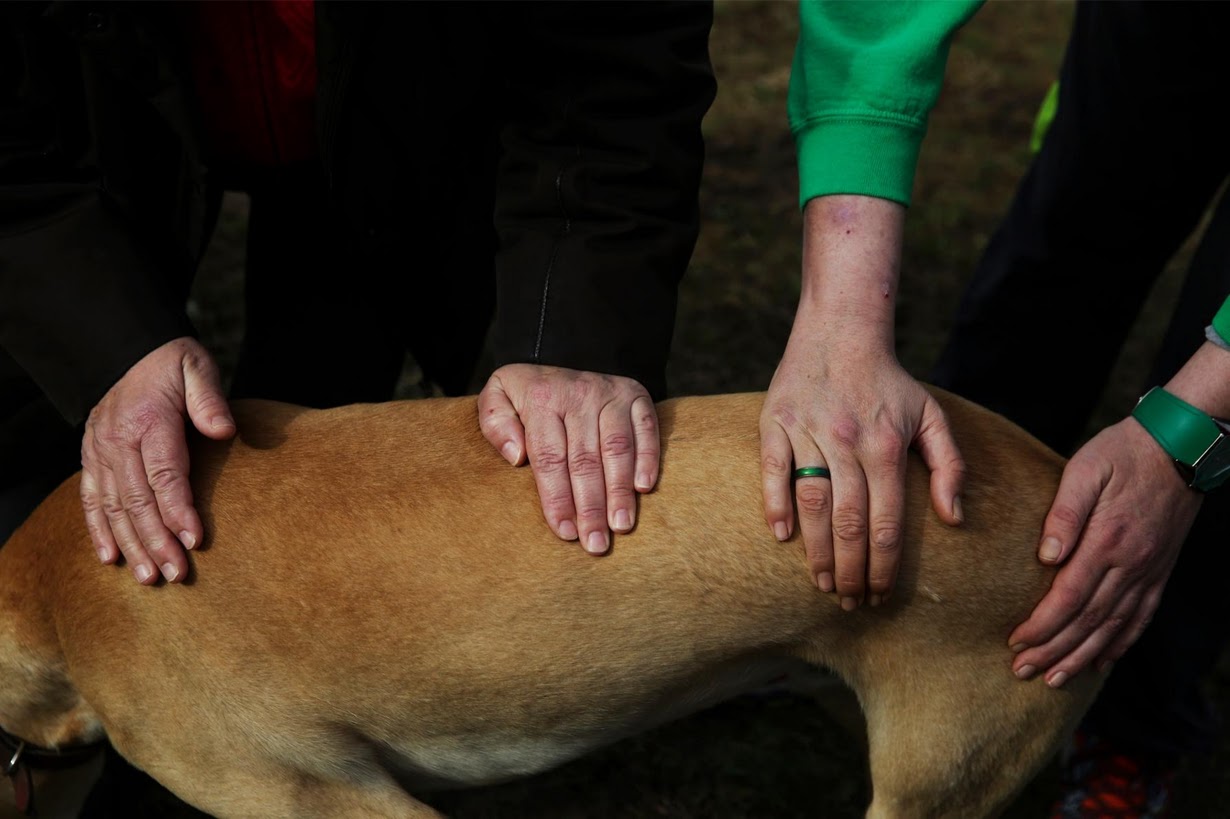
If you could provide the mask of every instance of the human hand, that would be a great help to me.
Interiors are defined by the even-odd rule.
[[[931,470],[931,499],[940,518],[951,525],[961,523],[960,497],[965,467],[939,403],[900,366],[891,352],[845,349],[797,326],[766,396],[760,422],[763,493],[767,522],[779,541],[790,537],[797,499],[799,525],[813,576],[820,590],[839,594],[843,610],[854,610],[865,597],[871,606],[879,605],[892,591],[899,565],[905,501],[904,488],[908,447],[915,446]],[[799,478],[790,489],[793,467],[828,466],[832,478]]]
[[[904,509],[904,486],[908,447],[915,446],[931,470],[931,500],[941,519],[950,524],[961,523],[960,497],[965,467],[942,410],[929,393],[903,370],[895,358],[893,336],[895,305],[905,214],[902,204],[872,196],[828,195],[809,199],[804,209],[802,279],[799,306],[785,353],[771,383],[760,419],[762,488],[767,523],[780,541],[791,537],[797,497],[799,524],[813,577],[821,590],[838,592],[844,610],[855,610],[865,596],[874,607],[891,592],[899,562]],[[793,467],[828,467],[832,478],[802,477],[791,490]]]
[[[1201,505],[1203,495],[1185,486],[1169,457],[1139,423],[1130,417],[1096,435],[1070,459],[1044,526],[1039,558],[1044,564],[1061,565],[1050,590],[1030,615],[1009,637],[1009,644],[1016,653],[1012,668],[1019,678],[1028,679],[1040,673],[1051,687],[1058,687],[1093,662],[1104,671],[1138,639],[1155,612],[1184,540]]]
[[[578,540],[589,554],[602,555],[610,548],[610,531],[627,532],[635,526],[636,492],[649,492],[658,482],[660,443],[655,406],[647,390],[632,378],[530,364],[510,364],[495,370],[477,399],[483,436],[514,466],[530,461],[548,526],[563,540]]]
[[[152,584],[160,575],[173,582],[184,578],[188,567],[183,547],[192,549],[203,539],[203,526],[193,506],[184,418],[185,413],[201,433],[218,441],[235,435],[235,424],[221,390],[219,371],[206,349],[187,336],[164,343],[136,363],[111,388],[89,414],[82,443],[81,498],[88,530],[102,563],[113,564],[122,554],[137,581]]]

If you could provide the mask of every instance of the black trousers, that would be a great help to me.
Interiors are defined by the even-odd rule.
[[[1195,227],[1230,170],[1230,137],[1218,102],[1230,94],[1230,74],[1222,36],[1230,22],[1230,7],[1218,3],[1080,2],[1062,69],[1058,111],[1042,146],[978,266],[959,307],[953,331],[930,380],[1007,415],[1060,452],[1072,454],[1138,312],[1166,262]],[[1198,682],[1216,664],[1230,625],[1230,597],[1218,588],[1228,566],[1226,545],[1230,542],[1230,493],[1223,489],[1209,495],[1182,552],[1156,616],[1139,642],[1120,660],[1085,723],[1093,730],[1138,751],[1172,755],[1207,748],[1215,729]],[[1204,341],[1203,329],[1230,290],[1230,200],[1223,198],[1194,258],[1153,372],[1140,389],[1165,382]]]

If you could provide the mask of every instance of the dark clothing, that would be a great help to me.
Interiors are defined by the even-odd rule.
[[[1080,3],[1061,74],[1058,109],[1041,149],[985,253],[962,300],[951,337],[930,380],[1008,416],[1060,452],[1070,454],[1077,445],[1133,321],[1164,265],[1194,228],[1230,169],[1225,118],[1213,100],[1224,99],[1230,84],[1221,44],[1230,21],[1230,5],[1215,3]],[[1120,660],[1086,721],[1097,733],[1131,749],[1169,754],[1206,748],[1214,727],[1197,681],[1214,666],[1230,627],[1230,598],[1215,585],[1225,576],[1230,535],[1230,505],[1224,488],[1209,496],[1185,545],[1154,620],[1140,641]],[[1204,328],[1230,289],[1230,202],[1223,198],[1189,271],[1187,281],[1154,370],[1140,390],[1166,382],[1204,341]]]
[[[1165,264],[1194,228],[1230,169],[1230,133],[1218,101],[1230,86],[1220,35],[1230,23],[1230,3],[1081,2],[1061,72],[1058,109],[1042,147],[1017,192],[1003,224],[991,240],[960,305],[953,335],[937,366],[934,378],[969,390],[970,397],[1012,417],[1060,452],[1069,451],[1082,433],[1141,305]],[[1229,290],[1214,284],[1206,303],[1194,305],[1206,325]],[[1187,334],[1184,358],[1200,346],[1203,330]],[[1056,412],[1056,396],[1062,396],[1063,412]]]
[[[292,268],[262,285],[270,299],[314,288],[319,301],[371,285],[372,322],[391,321],[427,374],[453,393],[465,388],[498,295],[493,340],[496,363],[535,362],[631,376],[662,398],[677,286],[696,240],[702,148],[699,124],[715,93],[707,51],[711,6],[688,3],[564,4],[321,3],[317,8],[318,114],[323,178],[329,183],[323,223],[337,229],[338,267],[299,280]],[[192,334],[183,306],[191,277],[208,239],[228,169],[212,155],[203,135],[175,4],[72,3],[0,4],[0,341],[70,422],[77,424],[117,378],[141,356],[173,337]]]

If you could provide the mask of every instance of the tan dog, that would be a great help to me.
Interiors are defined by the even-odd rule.
[[[198,443],[192,480],[209,538],[184,586],[139,587],[123,569],[99,567],[82,521],[75,477],[48,499],[0,552],[0,727],[38,746],[69,745],[107,734],[121,753],[185,800],[217,816],[418,817],[436,814],[409,794],[437,787],[478,785],[540,772],[619,738],[762,684],[798,658],[834,669],[856,692],[866,714],[873,788],[869,817],[976,817],[996,814],[1047,760],[1090,701],[1099,680],[1083,674],[1059,692],[1012,677],[1006,637],[1044,594],[1052,575],[1035,561],[1036,538],[1062,469],[1062,460],[1006,420],[951,396],[940,395],[970,469],[961,528],[946,527],[930,512],[926,470],[911,461],[904,556],[897,589],[886,606],[846,613],[811,584],[799,540],[779,545],[763,523],[757,426],[762,395],[684,398],[659,405],[663,445],[661,485],[641,500],[637,529],[600,560],[556,539],[543,523],[531,473],[509,468],[479,434],[473,399],[418,401],[314,411],[265,402],[236,403],[240,435],[232,444]]]

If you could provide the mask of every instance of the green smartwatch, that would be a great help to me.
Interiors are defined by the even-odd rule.
[[[1154,387],[1139,400],[1132,415],[1173,459],[1176,467],[1188,486],[1202,492],[1215,489],[1230,477],[1230,422],[1209,415],[1159,387]]]

